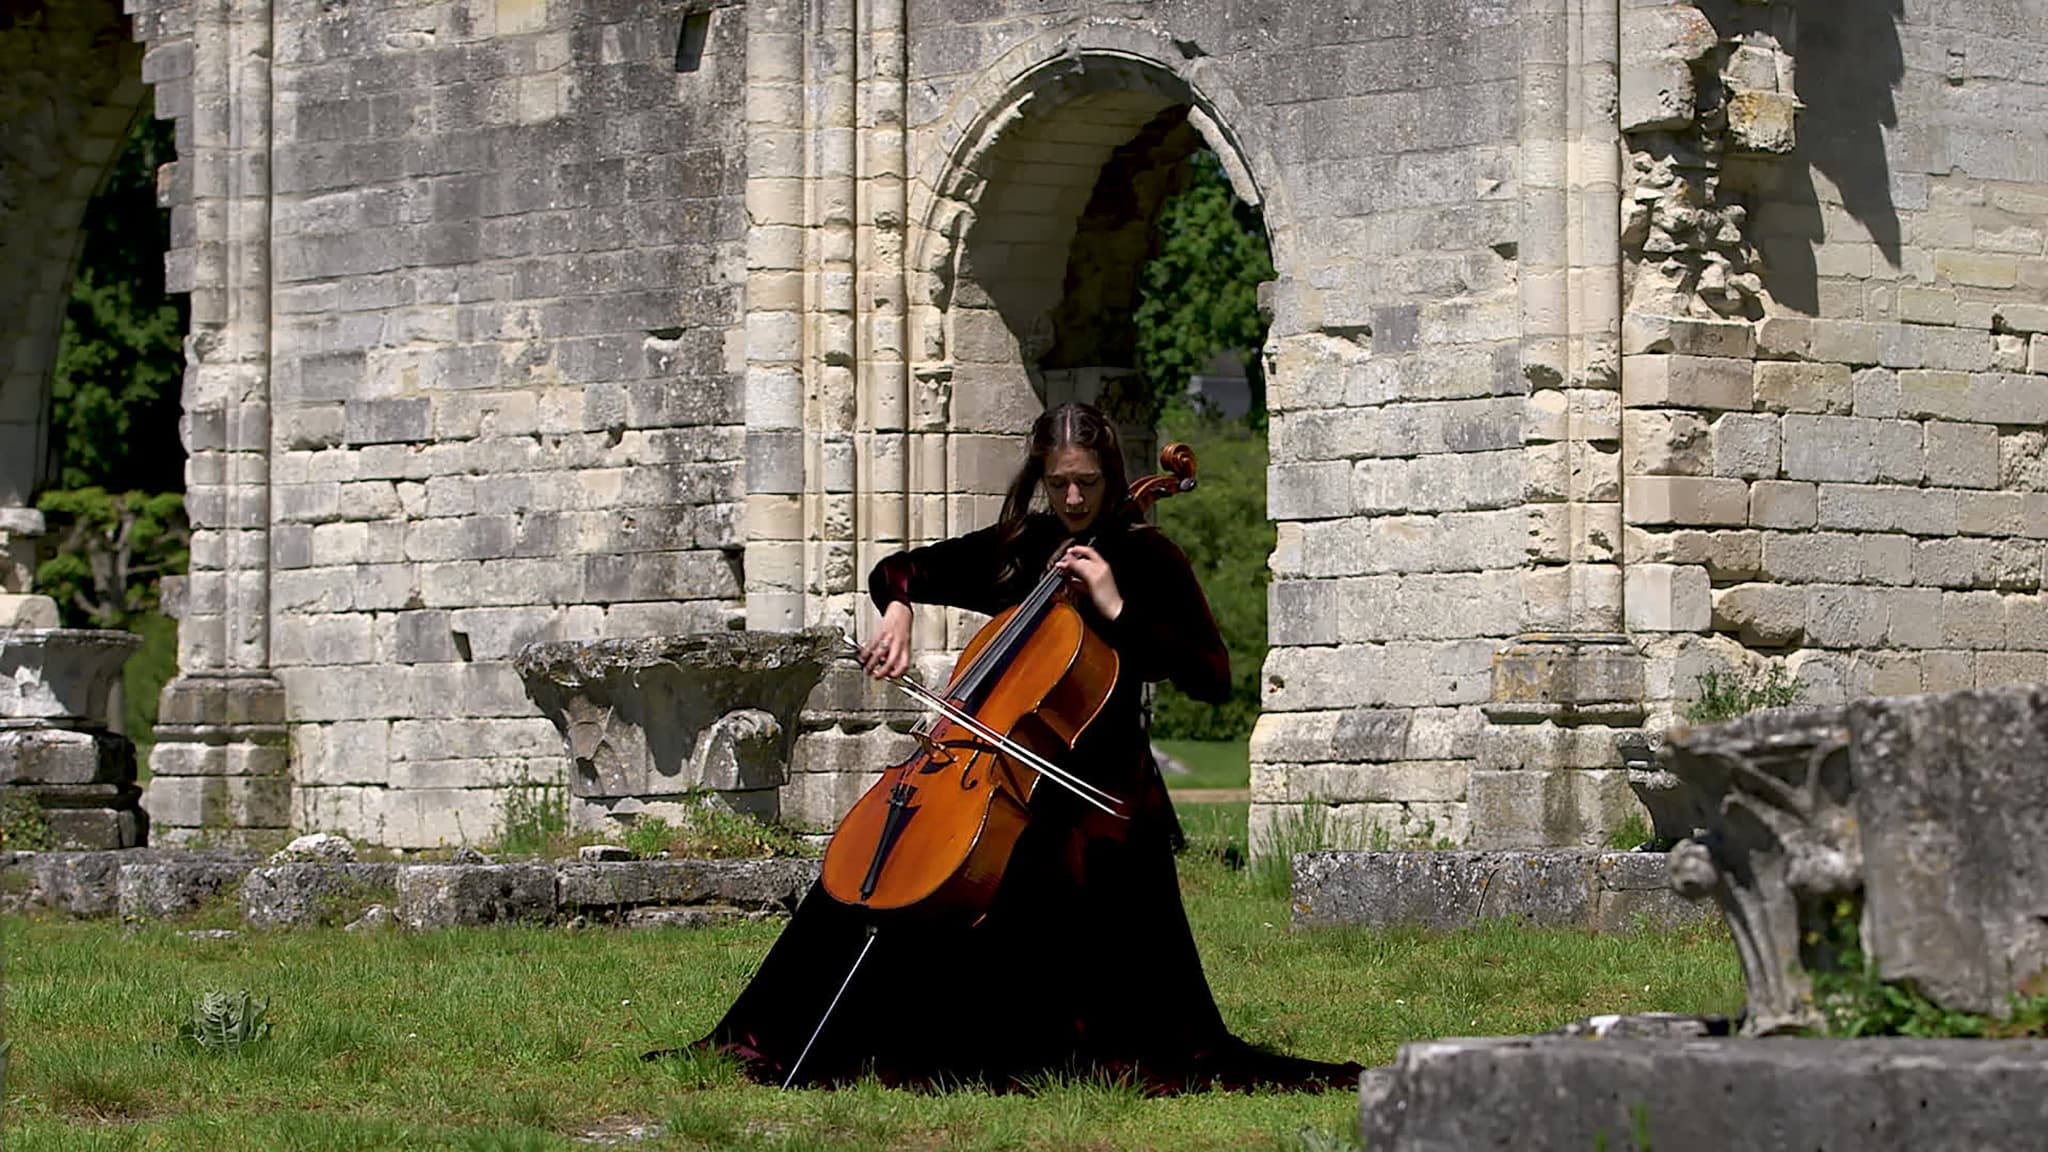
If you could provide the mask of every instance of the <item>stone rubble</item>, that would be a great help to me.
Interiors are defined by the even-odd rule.
[[[514,922],[682,926],[783,916],[793,909],[818,876],[817,859],[715,860],[583,860],[535,863],[266,862],[247,855],[142,848],[116,852],[0,853],[0,908],[44,907],[82,917],[168,918],[232,897],[251,929],[330,925],[354,915],[345,928],[364,930],[396,924],[415,929]]]

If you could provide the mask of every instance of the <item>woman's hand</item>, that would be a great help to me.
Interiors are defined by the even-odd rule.
[[[902,675],[909,668],[912,613],[910,605],[901,601],[893,601],[885,610],[876,634],[861,652],[861,666],[875,679],[888,679]]]
[[[1085,589],[1091,601],[1104,620],[1113,621],[1121,614],[1124,602],[1108,564],[1094,547],[1078,544],[1069,548],[1055,564],[1055,568],[1065,574],[1067,578]]]

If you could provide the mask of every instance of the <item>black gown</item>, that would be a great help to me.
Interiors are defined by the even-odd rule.
[[[1049,1073],[1129,1077],[1154,1092],[1260,1087],[1353,1088],[1360,1066],[1297,1059],[1256,1050],[1229,1034],[1210,993],[1179,895],[1171,844],[1178,830],[1140,719],[1140,683],[1168,678],[1197,700],[1218,701],[1230,690],[1229,659],[1197,581],[1179,549],[1155,529],[1140,525],[1103,533],[1093,542],[1110,566],[1126,604],[1116,621],[1101,620],[1081,596],[1076,605],[1119,654],[1121,671],[1115,693],[1062,764],[1131,804],[1128,823],[1102,815],[1057,787],[1042,784],[991,909],[975,927],[882,921],[874,946],[801,1068],[802,1084],[842,1083],[872,1074],[885,1083],[916,1086],[976,1084],[1004,1091]],[[697,1044],[737,1054],[751,1079],[780,1085],[868,938],[865,914],[813,887],[747,987],[711,1034]],[[1056,518],[1037,514],[1009,547],[996,527],[888,557],[876,566],[869,583],[878,609],[898,599],[994,613],[1023,599],[1067,536]]]

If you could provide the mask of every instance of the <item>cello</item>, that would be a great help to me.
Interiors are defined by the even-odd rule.
[[[830,897],[877,914],[935,916],[975,922],[987,911],[1015,844],[1030,818],[1029,803],[1040,781],[1049,780],[1101,811],[1125,819],[1122,802],[1054,762],[1069,750],[1108,700],[1119,675],[1118,653],[1088,627],[1058,571],[1049,569],[1024,600],[986,622],[961,653],[945,690],[934,692],[904,675],[891,681],[932,710],[933,716],[912,733],[919,747],[907,760],[884,771],[842,820],[826,848],[820,881]],[[1159,499],[1195,488],[1195,456],[1186,444],[1173,443],[1160,450],[1161,472],[1131,483],[1120,514],[1140,517]]]

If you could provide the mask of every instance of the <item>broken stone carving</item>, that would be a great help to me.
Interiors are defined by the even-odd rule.
[[[1701,830],[1670,853],[1672,883],[1683,895],[1714,895],[1737,942],[1749,997],[1745,1033],[1757,1035],[1818,1026],[1813,977],[1867,961],[1881,980],[1909,983],[1941,1008],[1997,1016],[2008,1014],[2014,998],[2048,991],[2048,776],[2048,686],[2021,686],[1973,692],[1866,700],[1827,710],[1765,712],[1723,725],[1675,732],[1661,760],[1693,799],[1683,823]]]
[[[129,848],[146,843],[147,817],[141,809],[133,743],[107,726],[109,696],[123,665],[141,640],[129,632],[35,627],[0,628],[0,793],[9,799],[9,813],[38,812],[46,847],[90,849]],[[41,596],[9,596],[10,600],[43,602],[54,619],[55,605]]]
[[[638,639],[533,644],[520,652],[515,662],[530,697],[563,733],[571,761],[571,821],[579,828],[601,829],[645,814],[680,819],[688,804],[713,795],[733,809],[766,818],[779,816],[778,788],[785,783],[799,713],[841,640],[835,630],[813,630],[801,633],[721,632]]]
[[[1725,28],[1719,28],[1698,8],[1686,4],[1624,9],[1620,123],[1629,151],[1621,240],[1630,258],[1629,311],[1684,316],[1758,318],[1764,293],[1755,247],[1745,233],[1748,214],[1724,164],[1730,156],[1781,156],[1792,152],[1796,139],[1791,4],[1746,5],[1721,14]]]

